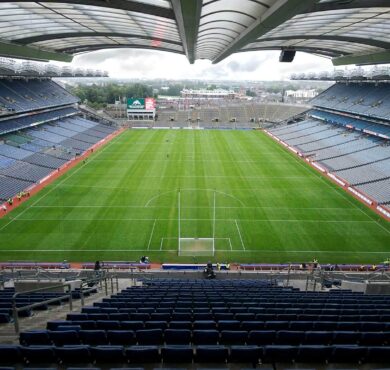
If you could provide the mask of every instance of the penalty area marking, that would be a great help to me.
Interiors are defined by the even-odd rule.
[[[230,249],[217,249],[214,251],[227,251],[225,252],[233,251],[231,240],[231,238],[215,238],[215,240],[228,240],[229,242]],[[163,246],[164,240],[175,239],[177,240],[179,238],[175,237],[162,237],[161,240],[160,244],[160,248],[159,251],[163,251]],[[175,250],[164,250],[167,251],[177,251]]]
[[[236,219],[234,220],[236,225],[236,226],[240,239],[242,247],[244,251],[246,250],[242,237],[238,224]]]
[[[150,248],[150,246],[154,230],[156,222],[156,220],[155,218],[153,225],[149,240],[147,250],[151,249]]]
[[[147,201],[144,207],[149,207],[149,204],[155,199],[163,195],[176,192],[183,191],[212,191],[215,193],[224,195],[233,199],[237,201],[245,208],[245,204],[238,198],[231,194],[218,190],[207,188],[185,188],[183,189],[176,189],[163,192],[155,195]]]

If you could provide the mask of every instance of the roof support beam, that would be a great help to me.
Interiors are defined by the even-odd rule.
[[[385,64],[390,63],[390,50],[387,51],[376,53],[362,55],[360,54],[354,54],[340,57],[332,59],[333,66],[338,66],[352,64],[356,64],[360,65],[367,64]]]
[[[312,35],[308,34],[302,35],[296,35],[292,34],[288,36],[282,36],[268,37],[257,40],[253,43],[262,42],[284,40],[291,40],[295,39],[304,40],[314,40],[335,41],[339,41],[349,43],[353,43],[372,46],[385,49],[390,49],[390,43],[379,40],[372,39],[368,38],[352,37],[340,35],[341,36],[329,35],[326,34],[322,35]],[[247,46],[250,47],[250,45]]]
[[[298,46],[294,47],[280,47],[274,46],[276,47],[257,47],[244,49],[240,52],[260,51],[285,50],[291,50],[310,53],[328,57],[340,57],[341,53],[336,50],[326,48],[316,47],[307,47],[303,46],[299,47]]]
[[[72,62],[73,56],[64,53],[47,51],[41,49],[28,46],[24,46],[2,41],[0,41],[0,55],[5,57],[16,58],[28,59],[32,60],[45,61],[52,60],[64,62]]]
[[[193,64],[196,58],[195,53],[198,32],[200,17],[202,6],[202,0],[171,0],[171,2],[175,16],[178,28],[179,33],[182,41],[184,50],[187,57],[190,63]]]
[[[308,9],[303,13],[307,13],[332,10],[348,9],[365,8],[374,8],[389,7],[389,0],[353,0],[345,1],[341,0],[339,1],[331,1],[314,4]]]
[[[27,45],[33,43],[52,40],[57,39],[59,40],[68,38],[91,37],[117,37],[132,38],[149,40],[154,41],[158,41],[171,44],[177,45],[181,45],[181,42],[158,38],[152,36],[148,36],[133,34],[124,33],[106,32],[71,32],[67,33],[44,34],[37,36],[33,36],[21,39],[14,40],[19,44]]]
[[[305,12],[318,2],[318,0],[278,0],[271,8],[267,10],[261,18],[256,21],[233,41],[230,45],[213,60],[214,64],[219,62],[229,56],[233,53],[238,51],[246,45],[254,41],[276,27],[298,14]]]
[[[179,54],[183,54],[182,51],[161,47],[148,46],[144,46],[137,44],[100,44],[98,45],[92,44],[90,45],[80,45],[72,47],[61,49],[61,52],[71,53],[74,54],[87,52],[99,50],[104,49],[116,49],[125,48],[132,49],[130,48],[137,49],[143,49],[157,51],[161,51]]]
[[[172,19],[174,19],[174,15],[172,9],[168,8],[160,7],[141,2],[137,2],[125,0],[60,0],[62,1],[54,0],[45,0],[45,4],[54,3],[66,3],[71,4],[86,5],[109,8],[137,12],[157,16]],[[12,2],[32,2],[29,0],[16,0]]]

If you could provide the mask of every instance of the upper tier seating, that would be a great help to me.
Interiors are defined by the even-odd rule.
[[[313,110],[308,113],[313,117],[318,118],[327,122],[336,124],[355,129],[359,131],[365,131],[363,132],[373,133],[381,135],[386,138],[390,138],[390,123],[386,124],[385,123],[381,124],[366,120],[360,119],[323,111],[317,110]]]
[[[328,363],[388,363],[390,336],[390,297],[383,295],[367,295],[344,290],[324,292],[301,292],[296,289],[271,286],[269,282],[258,280],[210,280],[172,279],[143,280],[143,286],[134,286],[89,307],[84,307],[81,313],[70,313],[66,320],[48,321],[46,330],[24,332],[20,334],[20,346],[8,347],[8,356],[1,356],[7,349],[0,346],[0,364],[6,364],[12,354],[13,364],[25,361],[29,365],[39,362],[64,365],[71,363],[77,363],[84,366],[108,363],[121,367],[128,363],[132,366],[138,363],[171,364],[213,363],[218,364],[235,363],[255,365],[262,363],[275,364],[314,363],[320,366]]]
[[[16,113],[23,112],[69,104],[73,104],[78,102],[78,99],[54,82],[50,80],[39,80],[35,79],[25,80],[14,80],[0,79],[0,104],[12,113]]]
[[[38,122],[41,123],[50,121],[61,118],[67,115],[71,115],[77,113],[76,109],[72,107],[57,109],[45,112],[37,113],[30,115],[19,117],[14,118],[4,119],[0,122],[0,134],[3,134],[26,128]]]
[[[375,84],[365,83],[362,84],[349,82],[348,84],[342,83],[337,83],[315,98],[310,102],[315,106],[331,109],[339,111],[343,111],[365,116],[390,119],[390,93],[389,84],[385,83],[379,83]]]

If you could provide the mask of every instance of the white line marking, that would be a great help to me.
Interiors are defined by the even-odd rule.
[[[114,141],[122,135],[119,135],[113,139],[107,146],[100,151],[98,153],[95,157],[90,160],[86,161],[86,163],[81,164],[81,166],[75,170],[72,174],[65,178],[47,192],[28,207],[26,208],[16,216],[3,226],[0,228],[0,232],[1,231],[13,222],[19,220],[19,217],[43,199],[49,194],[56,189],[63,183],[77,173],[86,166],[93,161],[104,152],[104,149],[110,146]],[[62,175],[64,175],[68,172],[66,172]]]
[[[245,207],[245,204],[238,198],[233,195],[229,194],[225,192],[213,189],[207,188],[186,188],[184,189],[176,189],[157,194],[148,200],[144,207],[148,207],[150,203],[151,202],[155,199],[161,196],[169,193],[187,191],[193,192],[194,191],[210,191],[218,193],[226,196],[236,200],[237,201]],[[249,190],[245,188],[244,190]]]
[[[377,223],[372,220],[336,220],[298,219],[240,219],[240,222],[287,222],[328,223]],[[154,218],[117,218],[119,219],[112,218],[98,219],[94,218],[66,219],[55,218],[51,219],[36,219],[38,218],[30,219],[25,218],[23,219],[14,219],[14,221],[25,221],[29,222],[36,221],[65,221],[69,222],[80,221],[84,221],[88,222],[93,221],[97,222],[114,221],[143,221],[147,222],[154,221]],[[184,221],[211,221],[214,219],[204,218],[186,218],[180,220]],[[230,218],[222,219],[224,218],[219,218],[215,221],[226,221],[233,222],[237,219]],[[166,218],[159,218],[158,221],[175,221],[178,219]]]
[[[265,206],[217,206],[216,209],[269,209],[306,210],[346,210],[359,211],[355,208],[333,207],[287,207]],[[145,208],[144,204],[140,206],[132,205],[127,206],[123,205],[119,206],[99,205],[44,205],[42,206],[39,205],[30,207],[34,208],[87,208],[85,209],[94,208]],[[188,206],[186,207],[181,207],[181,209],[210,209],[210,206]],[[171,206],[149,206],[146,208],[152,208],[171,209]]]
[[[235,221],[236,227],[239,235],[243,250],[245,251],[246,250],[241,234],[238,224],[236,219],[233,221]]]
[[[156,222],[156,220],[155,218],[153,225],[151,233],[149,240],[148,246],[147,249],[148,251],[150,248],[150,246],[154,230]]]
[[[244,252],[251,253],[314,253],[349,254],[353,253],[358,254],[388,254],[388,251],[345,251],[323,250],[257,250],[253,250],[249,249],[243,250],[217,249],[216,252],[225,252],[242,253]],[[3,252],[13,253],[38,252],[104,252],[145,252],[145,249],[81,249],[0,249],[2,253]],[[163,250],[154,249],[150,249],[149,252],[177,252],[177,249]],[[168,238],[161,238],[164,239],[170,239]]]

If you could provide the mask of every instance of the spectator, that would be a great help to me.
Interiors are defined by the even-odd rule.
[[[101,266],[100,261],[96,261],[95,264],[94,269],[95,271],[99,271],[101,268]]]

